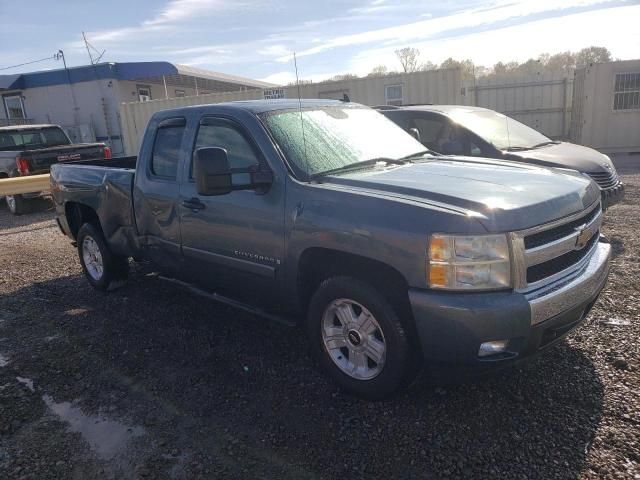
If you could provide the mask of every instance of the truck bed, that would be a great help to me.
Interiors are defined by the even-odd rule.
[[[115,253],[133,255],[137,248],[137,238],[133,204],[133,189],[137,156],[115,158],[108,160],[92,160],[54,164],[51,168],[51,191],[58,208],[67,209],[71,206],[87,206],[97,213],[104,233]],[[75,227],[68,225],[63,225],[68,229]]]

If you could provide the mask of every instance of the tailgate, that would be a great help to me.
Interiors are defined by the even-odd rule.
[[[104,158],[104,145],[100,144],[63,146],[25,152],[25,155],[28,159],[30,174],[47,173],[51,165],[56,163],[98,159]]]

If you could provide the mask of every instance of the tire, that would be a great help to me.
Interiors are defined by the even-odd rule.
[[[356,278],[339,276],[324,280],[313,295],[308,309],[307,330],[313,353],[326,373],[343,389],[359,397],[376,400],[390,396],[410,384],[417,372],[414,356],[405,331],[393,307],[375,288]]]
[[[21,195],[17,194],[18,195],[7,195],[5,198],[9,211],[14,215],[21,215],[29,212],[30,202]]]
[[[91,285],[97,290],[106,291],[122,284],[128,278],[128,257],[117,256],[112,253],[105,242],[104,237],[100,229],[91,224],[86,223],[78,230],[77,241],[77,245],[80,261],[84,274]]]

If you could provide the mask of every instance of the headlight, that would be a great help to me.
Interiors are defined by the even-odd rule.
[[[430,239],[429,248],[428,283],[431,288],[438,289],[462,290],[501,289],[511,287],[509,248],[506,235],[450,236],[452,235],[433,234]]]

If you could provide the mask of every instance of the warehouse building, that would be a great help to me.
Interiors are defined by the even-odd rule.
[[[269,83],[166,62],[131,62],[127,63],[108,63],[39,72],[0,76],[0,93],[3,101],[0,110],[0,125],[40,123],[53,123],[63,126],[75,142],[103,141],[109,144],[116,155],[124,152],[121,123],[119,116],[119,104],[127,102],[144,102],[159,99],[205,95],[220,92],[239,92],[273,87]]]

